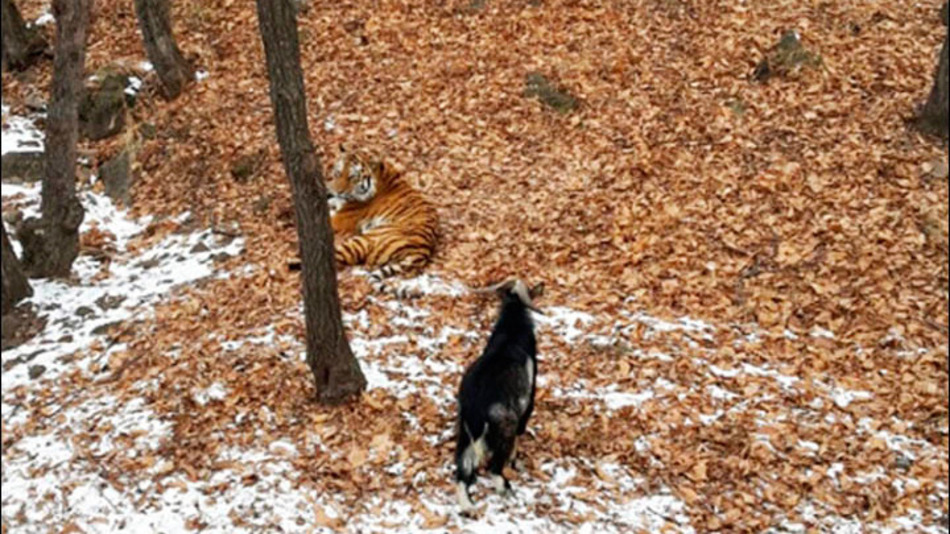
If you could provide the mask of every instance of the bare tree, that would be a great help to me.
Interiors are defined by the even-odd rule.
[[[303,291],[307,344],[307,360],[314,377],[318,397],[322,402],[334,404],[358,394],[367,383],[346,339],[341,317],[334,260],[333,234],[331,229],[321,161],[315,150],[308,130],[304,83],[301,67],[295,5],[292,0],[257,0],[259,21],[270,81],[270,93],[275,116],[277,134],[286,173],[291,183],[295,208],[300,256],[302,260]]]
[[[183,56],[172,34],[169,0],[135,0],[134,5],[147,56],[155,68],[161,82],[164,96],[170,100],[176,98],[187,84],[194,79],[194,71],[191,65]]]
[[[40,33],[34,29],[27,27],[18,9],[12,0],[2,0],[2,69],[22,70],[30,66],[46,49],[46,42]]]
[[[28,274],[38,277],[67,276],[79,251],[79,238],[78,231],[84,216],[84,211],[76,195],[75,187],[78,129],[78,99],[82,91],[87,29],[90,15],[89,0],[53,0],[52,8],[56,23],[56,41],[54,47],[52,90],[47,121],[44,177],[42,186],[41,203],[42,218],[25,220],[18,232],[23,249],[23,265]]]
[[[2,308],[0,314],[5,315],[21,300],[32,295],[32,290],[26,277],[14,252],[5,227],[2,227],[2,268]]]
[[[945,39],[939,56],[938,65],[934,77],[933,87],[926,103],[921,111],[918,121],[923,130],[947,137],[948,133],[948,108],[950,108],[948,81],[950,74],[948,69],[948,37],[945,31]],[[944,24],[948,25],[948,2],[944,5],[941,15]]]

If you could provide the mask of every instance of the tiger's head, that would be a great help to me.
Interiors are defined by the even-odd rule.
[[[339,156],[331,168],[327,176],[328,197],[348,203],[368,203],[385,187],[391,177],[392,169],[377,155],[367,151],[357,150],[351,150],[341,145]]]

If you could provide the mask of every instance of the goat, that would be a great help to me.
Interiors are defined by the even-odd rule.
[[[510,280],[482,291],[495,291],[501,299],[500,314],[481,356],[466,369],[459,387],[456,456],[456,480],[458,500],[463,512],[467,513],[475,508],[468,489],[476,479],[476,471],[485,458],[490,458],[488,467],[497,493],[504,495],[512,494],[511,485],[502,472],[505,465],[514,457],[516,436],[523,434],[534,408],[535,385],[537,369],[535,328],[528,310],[539,312],[532,301],[543,293],[543,284],[538,284],[530,289],[520,280]]]

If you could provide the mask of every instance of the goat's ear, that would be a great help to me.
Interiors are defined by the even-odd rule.
[[[532,300],[533,301],[543,296],[545,287],[543,282],[541,282],[529,289],[529,294]]]

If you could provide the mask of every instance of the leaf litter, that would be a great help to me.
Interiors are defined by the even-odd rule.
[[[946,152],[903,126],[926,93],[942,30],[931,5],[900,1],[819,3],[635,2],[485,2],[472,11],[468,2],[350,4],[313,1],[301,20],[301,41],[313,133],[322,152],[344,140],[382,148],[438,204],[443,223],[442,249],[426,276],[406,282],[429,290],[407,305],[373,294],[361,272],[340,275],[346,325],[371,386],[358,404],[330,410],[316,405],[303,358],[298,279],[284,268],[296,245],[292,207],[274,138],[263,59],[251,3],[176,1],[172,13],[182,47],[208,76],[171,104],[149,99],[156,76],[137,66],[143,86],[133,120],[156,131],[135,155],[139,176],[130,213],[115,211],[94,183],[82,185],[84,204],[101,206],[90,219],[74,282],[41,284],[35,299],[58,300],[62,310],[88,299],[97,318],[82,322],[56,310],[42,337],[3,355],[3,526],[10,532],[80,529],[87,531],[271,530],[608,531],[939,532],[945,530],[948,503],[947,326],[947,182],[932,170],[946,167]],[[477,489],[485,510],[474,522],[457,517],[451,495],[452,400],[461,369],[476,356],[491,325],[495,306],[462,290],[511,275],[547,282],[549,318],[539,318],[541,360],[537,415],[523,444],[526,471],[512,476],[519,498],[506,502]],[[131,7],[99,5],[88,60],[90,73],[111,63],[143,64]],[[750,79],[756,63],[789,27],[822,58],[822,67],[757,85]],[[37,148],[24,116],[34,88],[49,83],[49,66],[43,64],[25,79],[4,74],[4,152],[10,130]],[[553,113],[523,93],[530,73],[543,73],[584,104],[568,114]],[[244,183],[235,182],[229,169],[244,154],[261,154],[260,168]],[[4,208],[34,209],[37,191],[4,187]],[[121,150],[121,138],[83,145],[99,162]],[[32,345],[47,370],[33,380],[22,362]],[[94,301],[112,293],[127,297],[116,309],[101,311]],[[20,7],[32,18],[46,12],[42,0],[25,0]],[[340,21],[361,21],[356,41]],[[188,255],[199,241],[211,250]]]

